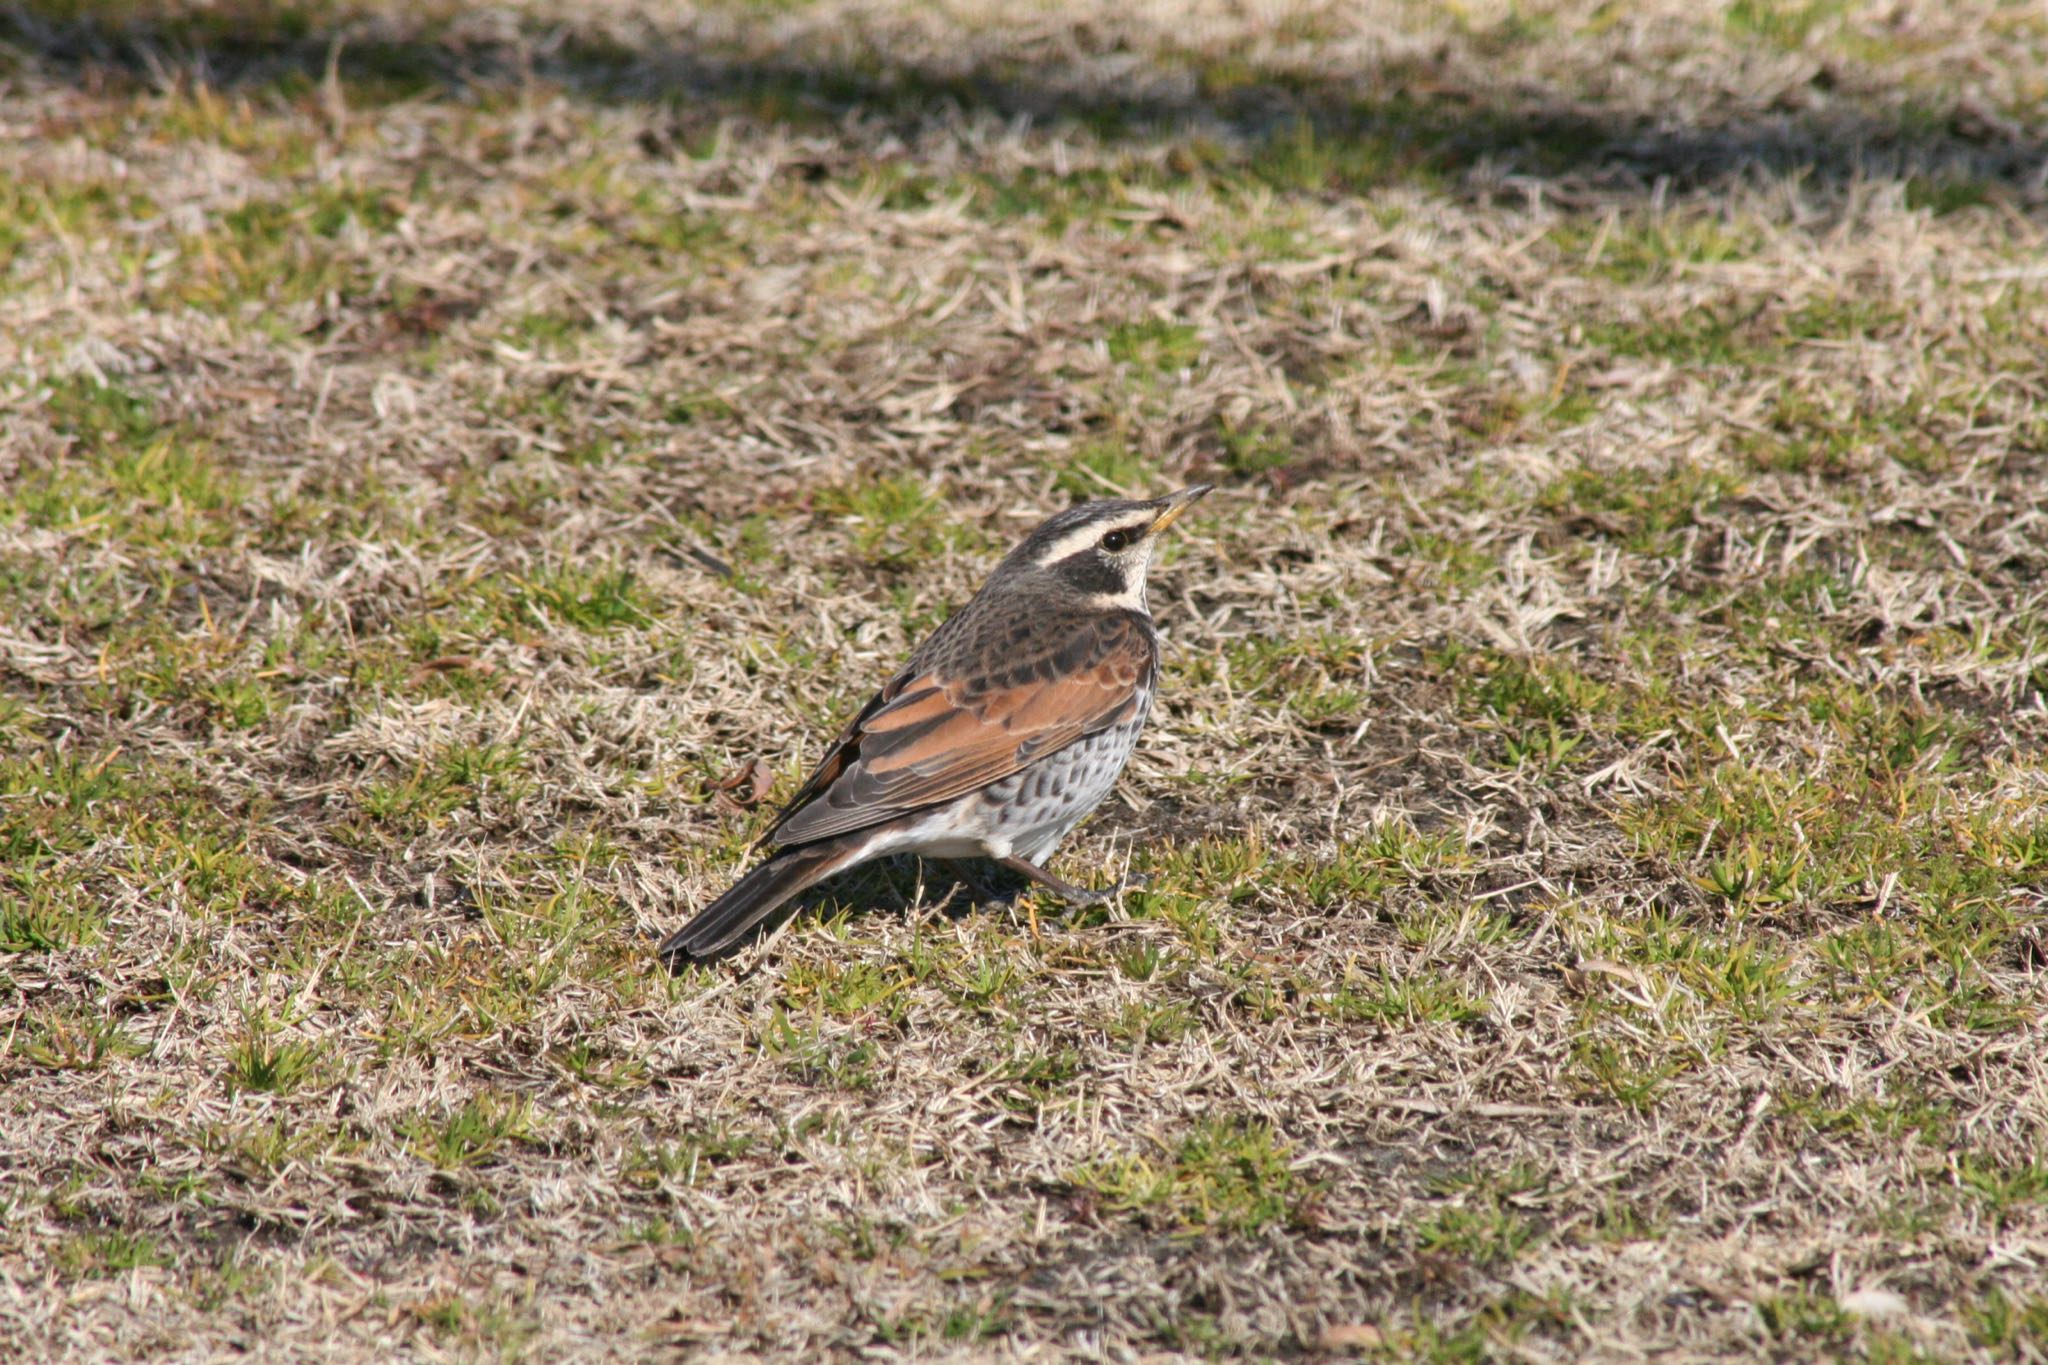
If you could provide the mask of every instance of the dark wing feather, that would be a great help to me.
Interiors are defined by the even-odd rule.
[[[754,841],[755,846],[790,842],[779,836],[785,825],[831,785],[857,757],[864,725],[880,710],[895,699],[914,675],[914,669],[907,669],[888,681],[841,731],[799,789],[777,815],[773,824]]]
[[[1119,613],[1081,620],[1035,656],[1006,655],[1002,667],[978,676],[958,667],[954,659],[917,660],[882,690],[840,736],[766,837],[784,847],[829,837],[953,799],[1016,772],[1036,758],[1131,717],[1156,664],[1156,645],[1148,622],[1133,614]]]

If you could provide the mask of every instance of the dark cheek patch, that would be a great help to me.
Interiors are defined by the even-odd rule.
[[[1055,568],[1063,582],[1082,593],[1093,594],[1104,593],[1108,594],[1121,593],[1127,586],[1123,575],[1115,565],[1105,560],[1092,548],[1060,562]]]

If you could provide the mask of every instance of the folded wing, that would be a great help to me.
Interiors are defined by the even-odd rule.
[[[766,837],[784,847],[836,835],[947,801],[1002,778],[1073,741],[1133,718],[1156,663],[1156,646],[1148,623],[1134,614],[1119,613],[1083,620],[1053,647],[1028,658],[1011,657],[977,677],[942,659],[922,670],[914,666],[890,681],[840,736]]]

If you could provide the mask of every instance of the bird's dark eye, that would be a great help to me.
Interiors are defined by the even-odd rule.
[[[1101,545],[1104,550],[1111,553],[1117,553],[1128,547],[1134,540],[1135,532],[1119,529],[1108,532],[1102,539]]]

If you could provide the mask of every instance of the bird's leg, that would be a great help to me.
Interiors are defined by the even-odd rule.
[[[1101,890],[1082,887],[1066,881],[1021,857],[1013,855],[996,860],[999,865],[1011,869],[1044,886],[1070,902],[1081,905],[1097,905],[1111,900],[1138,881],[1134,878],[1123,878],[1113,887]]]

